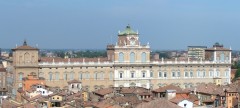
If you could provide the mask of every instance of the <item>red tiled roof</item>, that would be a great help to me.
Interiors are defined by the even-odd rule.
[[[181,107],[165,99],[160,99],[162,98],[158,99],[145,103],[142,103],[136,106],[136,108],[181,108]]]
[[[171,84],[172,85],[163,86],[165,87],[160,87],[157,89],[153,90],[153,92],[158,92],[156,93],[162,92],[166,92],[166,90],[176,90],[176,93],[183,93],[184,92],[181,88]]]
[[[0,72],[6,72],[6,68],[0,68]]]
[[[120,93],[125,94],[132,94],[130,93],[137,94],[147,92],[148,92],[148,90],[144,88],[140,87],[136,87],[132,88],[130,87],[128,88],[127,86],[126,88],[122,88]]]
[[[94,91],[94,93],[99,95],[103,96],[110,93],[113,93],[114,89],[112,88],[103,88],[105,89],[100,89],[96,91]]]
[[[36,48],[26,45],[22,45],[24,46],[20,46],[16,48],[12,49],[13,50],[38,50],[38,48]]]
[[[138,98],[137,96],[117,96],[119,97],[115,97],[112,99],[116,102],[120,104],[124,104],[128,103],[134,105],[135,104],[139,104],[141,102]]]
[[[67,82],[69,83],[67,84],[77,83],[81,83],[81,81],[75,79]]]

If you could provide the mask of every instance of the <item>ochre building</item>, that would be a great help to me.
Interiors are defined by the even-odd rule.
[[[135,86],[144,87],[150,89],[155,89],[161,86],[172,84],[185,88],[193,87],[201,83],[213,83],[225,85],[230,83],[231,61],[231,49],[225,49],[222,45],[216,44],[211,48],[205,49],[205,60],[201,59],[196,61],[187,58],[181,61],[176,58],[173,60],[168,60],[163,58],[157,59],[150,59],[150,44],[142,45],[140,42],[140,38],[138,32],[133,31],[128,25],[125,30],[118,33],[118,40],[115,45],[107,45],[107,58],[69,58],[65,59],[59,58],[49,58],[39,57],[39,49],[27,45],[25,41],[23,45],[13,49],[14,78],[14,87],[13,91],[23,86],[22,83],[22,79],[31,73],[45,79],[46,85],[53,86],[63,87],[67,86],[67,82],[74,79],[81,80],[83,89],[88,90],[93,90],[108,87],[126,87]]]

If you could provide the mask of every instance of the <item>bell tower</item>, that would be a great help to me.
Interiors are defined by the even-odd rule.
[[[23,87],[22,82],[26,76],[27,77],[30,74],[38,75],[38,55],[39,49],[37,48],[32,47],[28,45],[26,40],[25,39],[22,45],[22,46],[17,47],[13,49],[12,48],[13,55],[13,59],[14,75],[14,79],[13,94],[15,93],[16,95],[16,91],[17,89]]]

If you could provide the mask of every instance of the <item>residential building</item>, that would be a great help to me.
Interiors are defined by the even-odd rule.
[[[207,46],[188,46],[188,58],[194,60],[202,60],[200,59],[204,60],[205,58],[205,49],[207,49]]]

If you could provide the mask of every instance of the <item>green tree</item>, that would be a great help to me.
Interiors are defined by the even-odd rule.
[[[235,74],[235,75],[234,79],[238,79],[236,78],[240,77],[240,68],[238,68]]]

